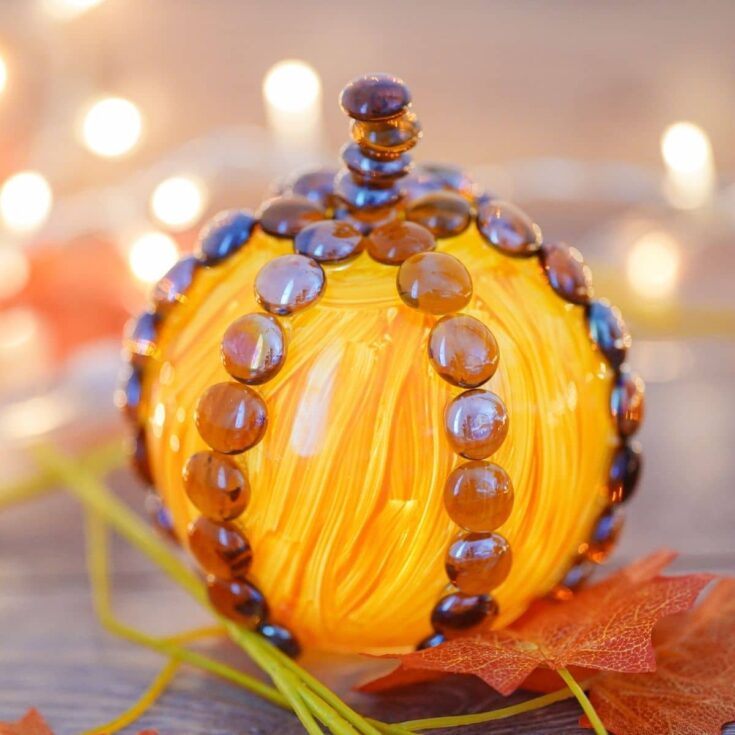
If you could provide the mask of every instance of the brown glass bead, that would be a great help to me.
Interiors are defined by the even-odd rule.
[[[335,180],[335,195],[353,209],[380,209],[398,202],[401,197],[401,190],[389,182],[385,185],[379,185],[374,182],[367,184],[361,183],[358,177],[347,169],[339,173]]]
[[[288,315],[307,307],[321,296],[326,286],[326,278],[322,268],[314,259],[296,254],[277,257],[265,264],[255,278],[255,295],[260,305],[269,312],[280,315]]]
[[[467,595],[460,593],[451,593],[442,598],[435,606],[431,614],[431,622],[435,631],[443,634],[448,638],[461,634],[488,624],[498,614],[498,605],[490,595]]]
[[[455,452],[468,459],[484,459],[494,453],[502,444],[508,432],[508,416],[506,407],[500,398],[492,392],[478,389],[466,391],[454,398],[447,406],[444,417],[446,434],[451,445]]]
[[[398,158],[402,154],[414,147],[422,135],[421,126],[415,114],[409,112],[391,120],[372,122],[353,121],[351,128],[352,138],[367,155],[381,160]]]
[[[250,485],[245,474],[233,459],[226,455],[208,451],[201,451],[188,458],[183,470],[183,484],[188,497],[200,512],[209,519],[216,521],[226,521],[236,519],[247,507],[250,497]]]
[[[436,248],[436,242],[432,234],[424,228],[414,223],[403,221],[393,221],[375,228],[367,238],[366,247],[370,256],[379,262],[391,265],[399,265],[413,255],[417,253],[431,251]]]
[[[179,539],[176,535],[173,519],[169,510],[155,491],[150,491],[146,493],[144,504],[145,511],[156,531],[166,539],[178,543]]]
[[[491,331],[480,320],[468,315],[457,314],[445,316],[438,320],[430,332],[428,343],[428,351],[430,363],[440,376],[453,385],[465,388],[475,388],[483,384],[495,374],[499,359],[499,350],[498,345]]]
[[[624,362],[632,341],[630,334],[618,308],[613,306],[605,299],[591,301],[586,308],[586,317],[590,338],[603,354],[613,368],[618,369]]]
[[[595,568],[594,564],[583,557],[578,557],[560,583],[553,588],[549,595],[553,599],[559,601],[567,601],[573,598],[574,594],[579,588],[583,586],[592,574]]]
[[[333,198],[333,184],[337,170],[333,168],[319,168],[299,172],[288,178],[285,184],[285,189],[291,194],[305,197],[318,205],[325,207],[331,206]]]
[[[230,375],[239,381],[249,384],[261,384],[273,378],[282,368],[286,358],[286,338],[282,327],[276,318],[266,314],[252,313],[239,318],[230,325],[225,332],[221,346],[221,355],[224,367]]]
[[[645,411],[645,384],[638,374],[625,370],[619,376],[611,395],[611,412],[615,420],[619,434],[623,437],[629,437],[638,431],[643,420]]]
[[[488,533],[500,527],[510,516],[513,507],[514,497],[513,485],[507,472],[498,465],[483,461],[470,461],[455,468],[447,478],[444,491],[444,504],[450,518],[459,526],[469,531],[479,533]]]
[[[294,248],[297,253],[312,258],[318,262],[329,263],[346,260],[360,253],[364,247],[363,235],[350,223],[337,220],[325,220],[305,227],[294,239]]]
[[[189,256],[178,261],[158,282],[152,290],[151,299],[157,313],[165,314],[177,303],[186,302],[186,293],[192,284],[196,270],[201,266],[200,260],[194,256]]]
[[[440,645],[446,642],[446,637],[440,633],[433,633],[432,635],[428,636],[420,641],[416,648],[417,651],[426,650]]]
[[[397,286],[400,297],[409,306],[434,315],[458,311],[468,304],[472,295],[472,279],[465,266],[455,257],[446,253],[428,252],[414,254],[402,263],[397,274]]]
[[[540,248],[542,240],[541,230],[521,209],[512,204],[499,200],[494,200],[478,208],[478,226],[482,234],[489,243],[508,255],[526,257],[535,254]]]
[[[580,251],[561,242],[555,243],[543,243],[541,250],[541,260],[549,282],[556,293],[567,301],[576,304],[583,305],[588,303],[593,293],[590,268],[585,264]]]
[[[486,594],[504,582],[510,572],[512,561],[511,547],[506,539],[498,533],[482,534],[471,533],[463,535],[449,547],[445,563],[447,574],[452,583],[463,593],[471,595]]]
[[[471,221],[472,211],[471,205],[467,199],[461,195],[450,191],[441,191],[428,194],[416,200],[407,208],[406,215],[407,219],[423,226],[429,230],[438,238],[446,238],[455,236],[466,230]]]
[[[603,563],[610,555],[621,533],[624,521],[624,515],[620,507],[616,506],[607,509],[600,517],[594,527],[589,542],[581,546],[579,551],[591,561],[597,564]]]
[[[369,121],[389,119],[401,115],[411,102],[411,95],[403,81],[396,77],[381,73],[377,73],[359,77],[353,80],[342,90],[339,101],[340,106],[347,115],[355,119]]]
[[[210,574],[207,578],[207,587],[210,603],[220,614],[250,629],[256,629],[267,616],[268,608],[263,594],[253,585],[243,581],[219,579]]]
[[[138,318],[130,320],[125,327],[124,344],[130,355],[130,362],[137,366],[143,366],[156,354],[157,348],[158,331],[161,323],[161,316],[154,312],[148,311],[142,313]]]
[[[324,219],[325,215],[322,207],[304,196],[294,195],[279,196],[266,201],[259,210],[258,216],[262,229],[269,234],[277,237],[292,238],[304,227],[313,222]]]
[[[362,209],[352,208],[345,206],[335,210],[334,215],[336,220],[345,222],[351,225],[356,229],[364,236],[369,234],[375,229],[383,225],[397,221],[400,210],[398,206],[390,206],[381,208],[369,209]],[[364,248],[367,244],[367,239],[363,243]]]
[[[392,182],[406,175],[412,166],[410,154],[404,154],[395,159],[379,160],[366,156],[355,142],[346,144],[342,149],[341,156],[348,169],[364,183],[375,183]]]
[[[153,485],[153,480],[152,471],[149,459],[145,431],[141,428],[130,441],[129,450],[129,454],[131,465],[136,474],[141,481],[148,485]]]
[[[190,523],[187,531],[190,551],[197,562],[204,571],[221,579],[244,580],[252,562],[252,550],[248,541],[235,525],[225,522],[217,522],[202,516]]]
[[[637,441],[620,446],[616,451],[610,466],[608,481],[608,489],[610,503],[622,503],[627,501],[633,496],[639,481],[643,462],[641,446]]]
[[[263,438],[267,425],[267,410],[263,399],[250,387],[234,382],[214,384],[204,392],[198,403],[195,414],[195,422],[201,437],[212,449],[227,454],[241,453],[254,446]]]

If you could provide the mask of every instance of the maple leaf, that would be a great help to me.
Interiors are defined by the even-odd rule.
[[[652,671],[656,666],[651,637],[654,626],[660,619],[689,609],[712,576],[707,574],[697,574],[675,577],[662,577],[657,575],[674,557],[673,552],[659,551],[619,571],[603,581],[583,589],[569,602],[561,603],[545,600],[536,601],[521,618],[508,628],[484,632],[480,635],[452,640],[432,649],[385,657],[399,659],[400,665],[394,672],[365,686],[372,692],[387,688],[392,681],[405,683],[406,671],[415,670],[475,675],[503,694],[512,694],[539,666],[555,670],[574,666],[597,670],[624,672]]]
[[[30,708],[18,722],[0,722],[0,735],[53,735],[52,731],[38,710],[34,708]]]
[[[679,735],[719,735],[723,724],[735,719],[735,579],[727,579],[719,582],[701,605],[692,611],[668,618],[660,623],[654,632],[657,666],[655,673],[626,675],[605,672],[595,678],[590,694],[591,701],[605,725],[617,735],[659,735],[664,732]]]

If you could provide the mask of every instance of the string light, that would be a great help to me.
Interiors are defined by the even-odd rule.
[[[0,300],[10,299],[22,290],[28,281],[30,274],[30,268],[28,259],[24,252],[16,247],[5,246],[0,248]]]
[[[175,241],[169,236],[159,231],[151,231],[138,236],[132,243],[128,253],[128,263],[131,271],[138,280],[147,284],[156,283],[175,264],[178,258],[178,251]]]
[[[177,230],[185,229],[199,220],[204,210],[206,203],[206,193],[203,184],[197,179],[187,176],[175,176],[162,181],[153,191],[150,204],[154,217],[162,224],[172,229]]]
[[[314,104],[319,99],[321,92],[321,82],[318,74],[309,64],[298,60],[284,60],[276,64],[267,72],[263,84],[263,89],[267,102],[277,109],[287,112],[297,112],[305,110]]]
[[[130,152],[139,141],[142,130],[142,116],[136,105],[127,99],[116,97],[109,97],[100,100],[93,104],[87,111],[82,124],[82,139],[87,148],[95,154],[105,157],[118,157]]]
[[[0,214],[9,230],[19,233],[29,233],[39,228],[46,220],[52,207],[53,197],[51,189],[47,181],[41,174],[31,171],[25,171],[16,174],[7,179],[0,191]]]
[[[652,231],[641,236],[633,245],[628,254],[626,266],[627,277],[632,288],[639,295],[651,300],[660,300],[670,297],[678,285],[681,268],[681,257],[679,244],[675,238],[663,231]]]
[[[715,183],[715,174],[712,147],[708,136],[702,128],[691,122],[678,122],[667,127],[661,137],[661,153],[667,169],[667,177],[665,185],[665,193],[671,204],[680,209],[694,209],[707,203],[712,195]]]

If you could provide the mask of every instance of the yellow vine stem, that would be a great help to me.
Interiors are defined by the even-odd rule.
[[[173,678],[180,664],[177,660],[170,659],[136,703],[125,712],[107,723],[85,731],[81,735],[111,735],[131,724],[142,716],[155,702],[163,693]]]
[[[596,735],[608,735],[607,731],[592,704],[583,689],[566,667],[558,670],[558,672],[568,687],[574,694],[583,710],[588,718]]]

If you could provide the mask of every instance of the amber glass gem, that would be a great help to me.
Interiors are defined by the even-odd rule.
[[[386,182],[395,180],[407,174],[411,166],[411,157],[407,154],[403,154],[393,160],[377,160],[365,155],[358,145],[353,142],[345,145],[341,152],[342,159],[349,170],[365,181]]]
[[[235,454],[243,452],[255,445],[263,438],[267,424],[267,411],[263,399],[251,387],[233,382],[226,382],[213,385],[199,399],[195,413],[195,420],[200,436],[212,449],[227,454]]]
[[[574,592],[578,590],[586,582],[593,572],[595,567],[593,563],[583,557],[577,559],[559,584],[550,592],[550,597],[558,601],[568,601],[574,596]]]
[[[322,268],[314,259],[298,254],[277,257],[265,264],[255,278],[255,294],[260,305],[269,312],[280,315],[288,315],[308,306],[321,296],[326,286],[326,278]]]
[[[318,262],[325,263],[338,262],[352,257],[360,253],[364,247],[363,235],[350,223],[337,220],[325,220],[308,226],[301,231],[294,240],[294,248],[297,253],[314,259]]]
[[[293,195],[279,196],[266,201],[259,211],[258,216],[262,229],[269,234],[277,237],[292,238],[304,227],[312,222],[324,219],[325,213],[320,205],[303,196]]]
[[[481,322],[472,316],[461,314],[443,316],[433,327],[429,336],[428,349],[430,362],[439,375],[453,385],[466,388],[476,388],[488,380],[496,373],[499,357],[499,348],[491,331]]]
[[[142,394],[142,373],[141,368],[134,365],[127,365],[124,369],[120,377],[119,383],[114,395],[114,401],[116,406],[130,422],[137,423],[139,419],[139,413]]]
[[[622,503],[630,499],[634,493],[639,481],[643,462],[641,448],[639,442],[621,445],[615,452],[610,468],[608,483],[609,498],[612,503]]]
[[[506,471],[496,464],[478,460],[467,462],[458,466],[450,473],[445,484],[444,503],[448,514],[455,523],[466,530],[479,533],[488,533],[500,527],[510,516],[514,500],[514,492],[511,480]]]
[[[447,437],[454,451],[469,459],[484,459],[494,453],[502,444],[508,432],[508,415],[505,405],[497,395],[488,391],[477,389],[463,392],[447,405],[444,418]]]
[[[186,292],[192,283],[195,271],[201,264],[198,258],[194,256],[189,256],[178,261],[156,284],[152,292],[152,302],[159,313],[164,312],[176,303],[184,301],[186,297]]]
[[[619,376],[611,395],[611,412],[616,421],[618,431],[622,437],[628,437],[634,434],[639,428],[645,414],[645,386],[643,380],[635,373],[625,370]]]
[[[339,103],[344,112],[349,116],[355,119],[369,121],[389,119],[401,115],[411,102],[411,95],[403,81],[396,77],[386,74],[378,73],[358,77],[345,86],[340,95]]]
[[[416,145],[421,136],[421,126],[415,114],[409,112],[390,120],[371,122],[353,121],[351,128],[352,138],[367,155],[380,159],[395,159]]]
[[[198,258],[206,265],[213,265],[227,258],[241,248],[250,238],[255,222],[255,218],[250,212],[243,210],[228,210],[218,213],[203,229],[199,238]]]
[[[583,305],[588,303],[593,291],[590,268],[586,265],[580,252],[576,249],[562,242],[544,243],[541,249],[541,260],[549,282],[556,293],[566,300],[572,303]]]
[[[458,311],[468,304],[472,295],[472,282],[471,277],[465,266],[455,257],[446,253],[427,252],[414,254],[402,263],[397,274],[397,288],[402,300],[410,307],[435,315]]]
[[[320,168],[298,172],[286,181],[285,188],[290,194],[304,197],[322,207],[331,206],[334,186],[334,178],[337,172],[336,168]]]
[[[255,629],[266,618],[268,611],[265,599],[262,593],[253,585],[243,581],[219,579],[210,574],[207,578],[207,587],[209,599],[213,607],[222,615],[229,618],[250,629]]]
[[[401,197],[401,192],[399,188],[390,184],[379,187],[373,184],[363,184],[356,180],[354,174],[347,169],[338,174],[335,180],[335,194],[352,208],[361,209],[372,209],[386,207],[398,201]]]
[[[126,326],[124,344],[130,355],[130,359],[133,364],[140,366],[145,364],[156,352],[156,343],[161,317],[153,311],[143,313],[136,319],[129,322]]]
[[[471,595],[485,594],[499,586],[507,577],[511,569],[512,559],[511,547],[504,537],[497,533],[483,534],[470,533],[462,536],[449,547],[445,562],[447,574],[452,583],[458,587],[461,592]]]
[[[486,623],[497,615],[498,607],[494,599],[489,595],[467,595],[460,593],[451,593],[442,598],[435,606],[431,614],[431,622],[436,632],[441,633],[448,637],[477,628]]]
[[[144,504],[145,511],[155,529],[169,540],[178,542],[172,515],[161,499],[155,491],[150,491],[146,493]]]
[[[603,563],[610,555],[620,535],[624,520],[624,514],[617,506],[606,510],[597,521],[589,541],[581,550],[588,559],[598,564]]]
[[[448,191],[441,191],[428,194],[416,200],[407,208],[406,218],[427,228],[438,238],[446,238],[455,236],[466,230],[471,221],[472,210],[470,202],[464,197],[454,192]]]
[[[587,306],[586,313],[588,328],[591,339],[598,347],[613,368],[619,368],[624,362],[631,343],[631,338],[619,309],[611,305],[607,300],[602,299],[593,301]]]
[[[432,234],[424,228],[411,222],[396,220],[375,228],[366,239],[366,245],[369,255],[379,262],[391,265],[398,265],[416,253],[432,251],[436,248],[436,242]]]
[[[375,229],[389,223],[394,222],[399,218],[399,206],[390,206],[381,208],[369,209],[361,209],[344,206],[335,210],[334,215],[335,219],[350,224],[364,236],[369,234]],[[367,246],[367,239],[362,245]]]
[[[263,622],[257,627],[258,632],[269,642],[288,656],[292,658],[296,658],[300,655],[301,651],[300,645],[291,632],[284,627],[267,622]]]
[[[261,384],[273,378],[283,366],[286,356],[286,336],[277,318],[267,314],[253,313],[239,318],[230,325],[225,332],[221,346],[221,354],[224,366],[228,373],[237,380],[250,384]]]
[[[136,474],[141,481],[148,485],[153,485],[153,479],[151,467],[149,459],[146,438],[144,430],[140,429],[130,441],[129,448],[129,454],[131,465]]]
[[[514,256],[525,257],[535,254],[541,246],[542,236],[540,228],[519,208],[512,204],[499,200],[493,200],[478,209],[478,228],[487,241],[505,254]]]
[[[459,167],[443,163],[434,163],[431,162],[422,164],[422,169],[443,184],[444,188],[457,192],[471,199],[477,185],[466,171]]]
[[[228,521],[238,517],[246,509],[250,496],[250,485],[245,474],[231,457],[215,452],[204,451],[193,454],[188,460],[183,470],[183,481],[185,490],[190,500],[205,517],[216,521]]]
[[[252,562],[252,551],[249,543],[236,526],[226,522],[217,522],[202,516],[188,526],[189,547],[193,556],[204,571],[221,579],[233,580],[244,580]]]
[[[435,647],[447,641],[445,637],[442,633],[434,633],[420,641],[415,650],[424,650]]]

